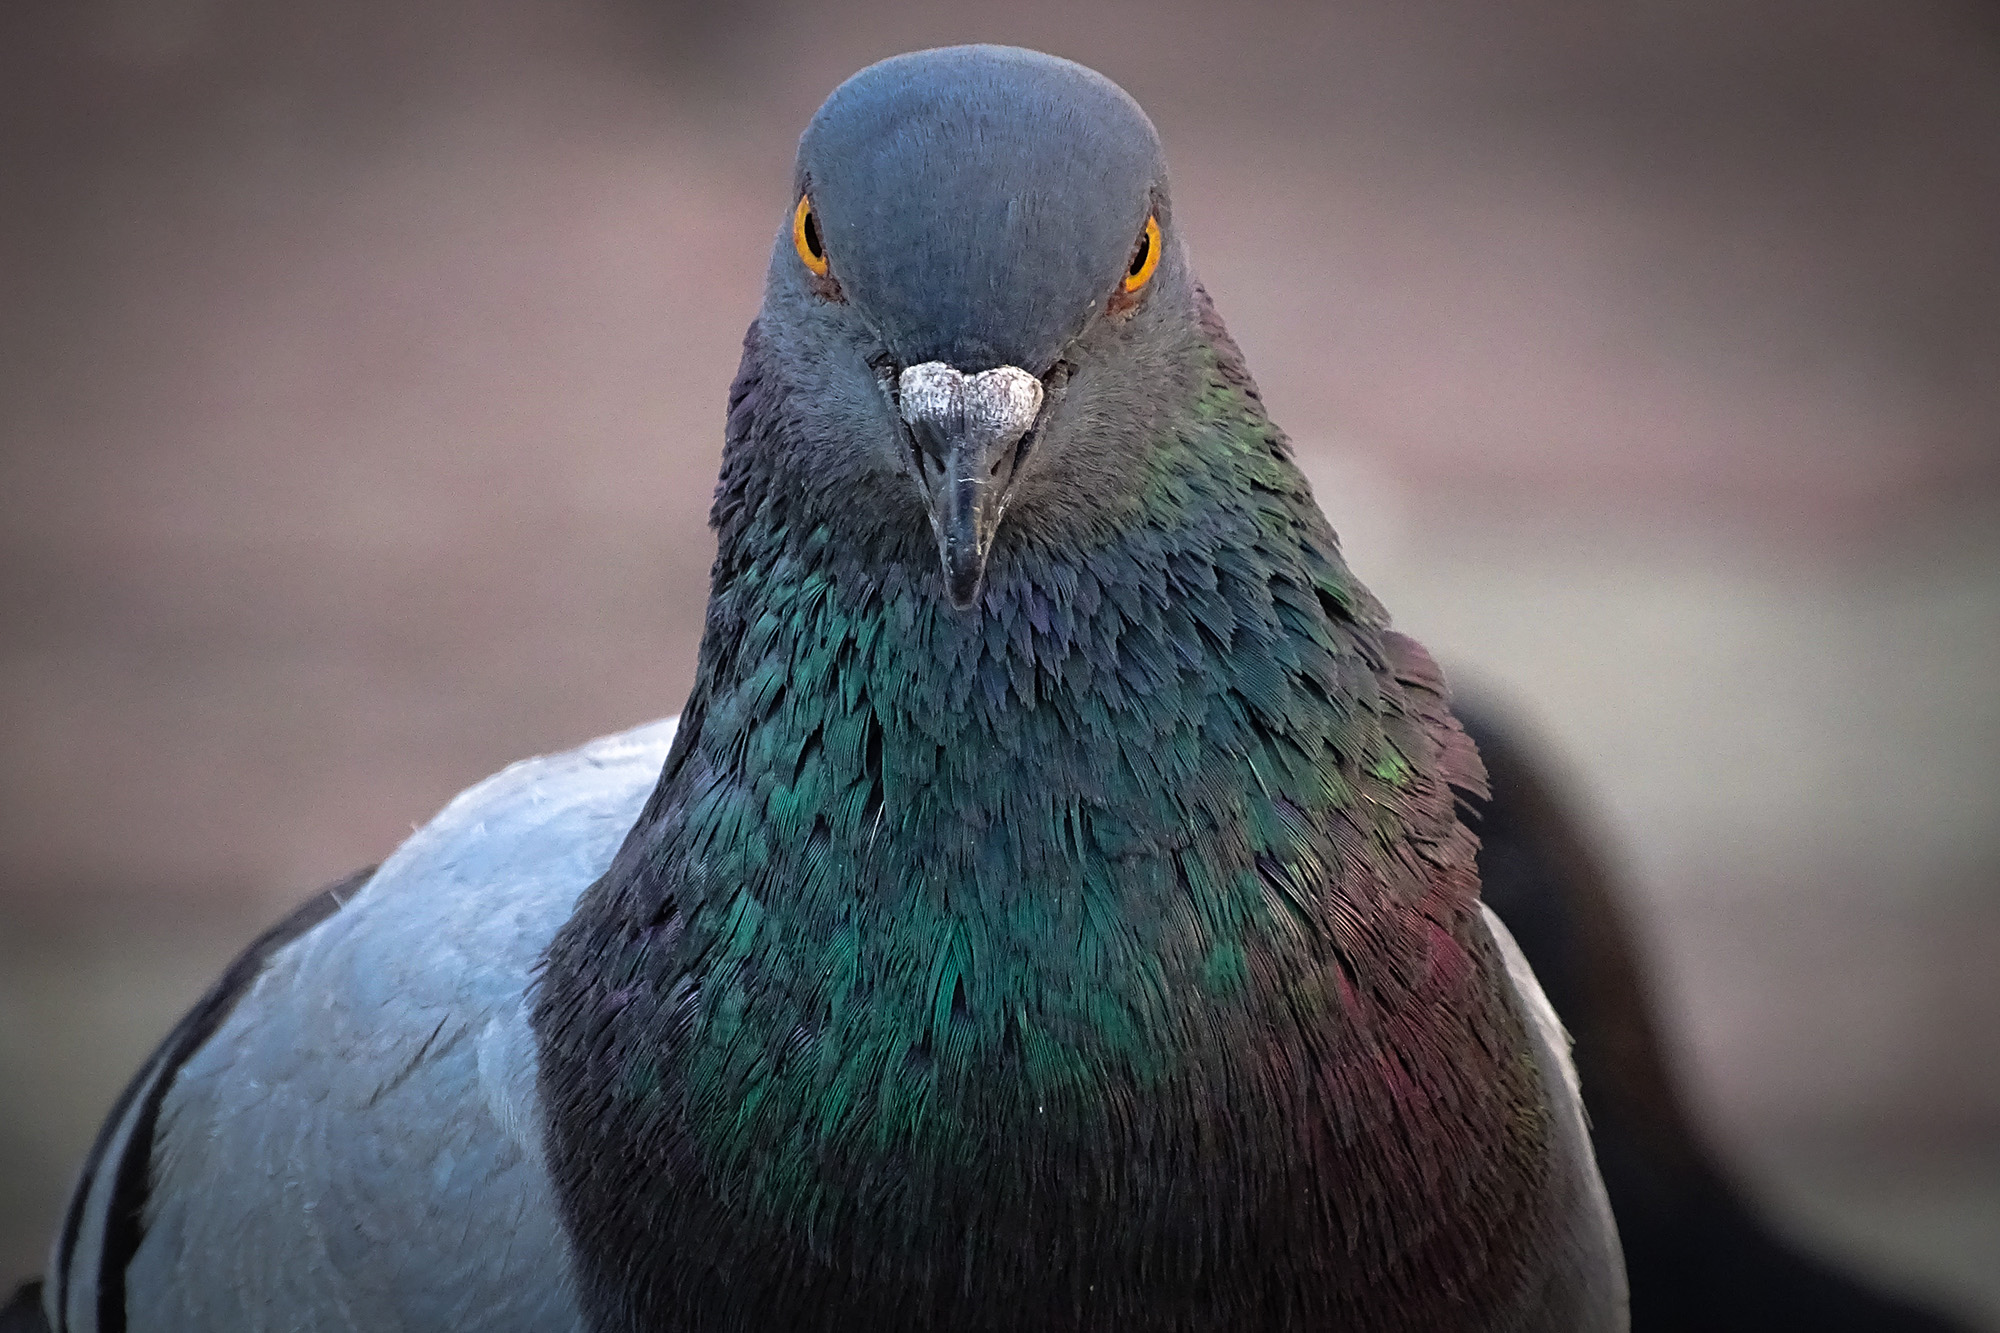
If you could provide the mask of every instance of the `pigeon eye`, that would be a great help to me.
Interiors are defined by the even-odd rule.
[[[801,260],[814,275],[822,277],[827,275],[829,267],[816,217],[808,195],[802,194],[796,208],[793,221],[793,237],[796,250]]]
[[[1159,263],[1161,244],[1161,232],[1155,216],[1149,216],[1143,232],[1137,242],[1125,276],[1122,281],[1122,290],[1126,293],[1136,293],[1150,281]]]

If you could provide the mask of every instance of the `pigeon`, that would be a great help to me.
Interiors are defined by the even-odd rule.
[[[711,523],[718,544],[694,687],[678,717],[510,768],[465,792],[379,866],[321,896],[256,944],[162,1045],[110,1115],[75,1190],[44,1285],[56,1329],[763,1330],[1623,1330],[1625,1271],[1561,1025],[1503,924],[1482,905],[1462,803],[1484,784],[1437,667],[1355,578],[1188,258],[1157,133],[1134,100],[1093,70],[1027,50],[975,45],[892,57],[842,83],[809,123],[730,401]]]

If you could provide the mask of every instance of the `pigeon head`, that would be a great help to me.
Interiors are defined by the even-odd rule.
[[[1192,282],[1173,229],[1166,168],[1155,129],[1137,103],[1108,79],[1070,61],[1008,47],[974,46],[910,53],[868,67],[834,90],[801,137],[791,206],[775,247],[759,334],[791,391],[809,476],[859,482],[883,502],[850,522],[928,528],[951,602],[963,609],[974,602],[1002,528],[1045,533],[1110,522],[1107,506],[1138,475],[1135,460],[1184,379],[1185,352],[1199,339]]]

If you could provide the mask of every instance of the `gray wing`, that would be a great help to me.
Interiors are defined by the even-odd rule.
[[[1553,1238],[1549,1263],[1535,1289],[1525,1293],[1514,1327],[1526,1331],[1576,1330],[1580,1333],[1622,1333],[1629,1328],[1628,1291],[1622,1250],[1609,1200],[1596,1164],[1568,1034],[1510,931],[1490,907],[1482,903],[1483,918],[1504,960],[1508,978],[1530,1037],[1545,1094],[1554,1113],[1555,1185],[1565,1199],[1567,1212]]]
[[[45,1300],[52,1327],[65,1333],[176,1330],[558,1331],[580,1327],[569,1285],[568,1250],[542,1157],[527,991],[539,955],[581,893],[607,866],[651,790],[675,731],[671,718],[555,756],[519,763],[463,793],[347,896],[336,886],[258,942],[150,1059],[112,1113],[76,1189],[52,1258]]]

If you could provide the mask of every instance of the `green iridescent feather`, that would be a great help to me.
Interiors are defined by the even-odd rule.
[[[715,521],[720,543],[698,685],[648,816],[551,954],[616,960],[543,999],[592,1077],[554,1091],[675,1182],[672,1191],[628,1183],[618,1218],[579,1221],[645,1253],[762,1256],[801,1304],[816,1290],[867,1285],[876,1312],[948,1309],[950,1288],[1038,1271],[1063,1302],[1132,1319],[1131,1296],[1085,1281],[1111,1255],[1145,1285],[1150,1309],[1196,1309],[1213,1298],[1196,1278],[1256,1237],[1262,1264],[1416,1283],[1468,1246],[1501,1275],[1534,1207],[1546,1113],[1478,923],[1471,841],[1454,818],[1452,786],[1477,787],[1477,762],[1446,710],[1436,672],[1354,579],[1226,335],[1203,303],[1207,333],[1188,403],[1095,543],[1041,543],[1028,523],[998,552],[975,614],[958,613],[927,584],[924,555],[837,539],[774,459],[784,457],[754,330],[736,389]],[[1007,1247],[1067,1235],[1075,1252],[1031,1261]],[[663,1274],[661,1302],[700,1310],[701,1293]],[[721,1286],[716,1327],[745,1315]]]

